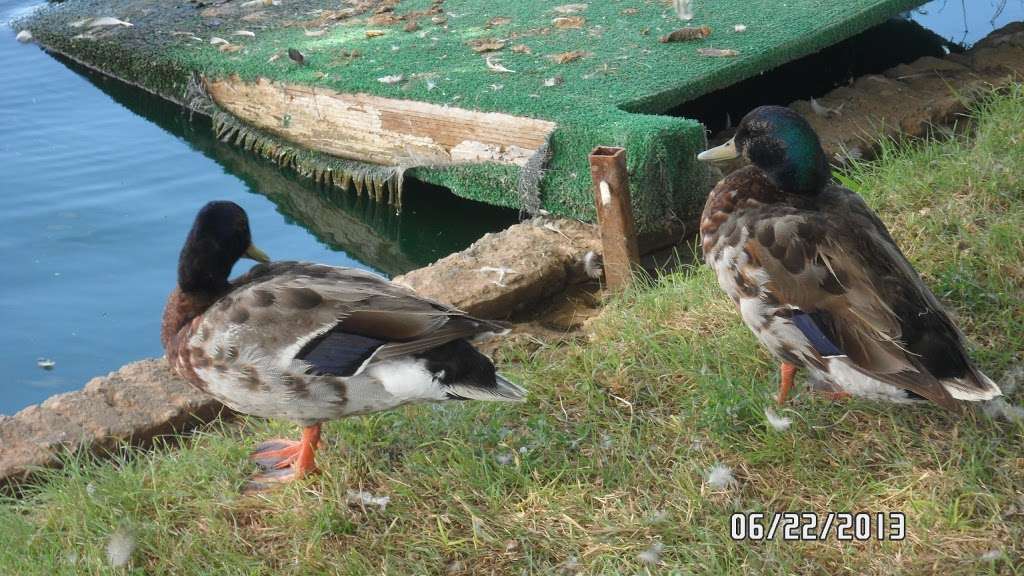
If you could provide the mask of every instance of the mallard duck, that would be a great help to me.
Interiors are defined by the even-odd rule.
[[[161,339],[170,365],[186,380],[239,413],[292,421],[303,427],[301,441],[273,440],[257,446],[252,458],[267,472],[254,478],[253,488],[263,487],[269,482],[288,482],[315,470],[314,453],[320,442],[320,426],[324,421],[391,409],[411,403],[455,400],[522,401],[526,391],[496,373],[493,363],[468,342],[474,337],[507,331],[502,324],[472,317],[449,306],[430,300],[370,272],[305,262],[273,262],[252,243],[247,215],[236,203],[220,201],[207,204],[199,212],[180,253],[177,286],[169,297],[163,315]],[[228,278],[233,265],[244,256],[261,262],[233,281]]]
[[[804,118],[784,107],[762,106],[745,115],[731,140],[697,155],[700,160],[711,161],[744,157],[751,163],[720,180],[709,195],[699,225],[704,258],[760,343],[782,362],[778,403],[785,402],[798,366],[808,369],[813,381],[824,382],[835,396],[851,395],[903,403],[926,400],[952,409],[961,401],[985,401],[1000,395],[999,387],[973,364],[966,351],[964,337],[896,244],[885,225],[857,194],[832,182],[830,167],[816,134]]]

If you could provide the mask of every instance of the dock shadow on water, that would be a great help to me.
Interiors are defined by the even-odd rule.
[[[0,90],[0,169],[6,182],[0,197],[0,252],[5,268],[0,285],[0,365],[6,369],[0,388],[0,414],[12,414],[53,394],[79,388],[90,379],[137,359],[160,355],[159,326],[163,303],[174,282],[178,252],[197,209],[211,199],[228,199],[243,205],[249,213],[256,242],[276,259],[306,260],[371,269],[390,277],[427,264],[519,220],[517,212],[463,200],[440,188],[408,180],[402,213],[355,193],[319,187],[312,182],[214,138],[209,120],[150,94],[67,61],[59,61],[32,45],[19,45],[6,25],[11,5],[0,5],[0,54],[6,63]],[[234,272],[241,273],[252,263],[245,261]]]
[[[56,59],[83,77],[124,107],[187,142],[191,147],[214,161],[246,184],[250,190],[270,199],[288,223],[299,224],[332,250],[343,252],[366,267],[390,277],[402,274],[467,247],[485,233],[504,229],[519,220],[518,211],[459,198],[444,188],[410,179],[406,180],[401,213],[387,203],[371,200],[367,195],[321,185],[237,147],[216,140],[208,117],[184,110],[175,104],[99,73],[56,54]]]

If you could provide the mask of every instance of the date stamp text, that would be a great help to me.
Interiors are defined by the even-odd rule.
[[[833,538],[839,541],[856,541],[879,540],[900,541],[906,538],[905,514],[901,512],[829,512],[821,515],[810,512],[783,512],[767,513],[754,512],[750,513],[734,513],[730,520],[730,535],[733,540],[754,540],[821,541]]]

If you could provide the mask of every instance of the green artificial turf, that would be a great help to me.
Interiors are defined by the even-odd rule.
[[[418,30],[405,32],[406,23],[435,4],[430,0],[393,1],[395,23],[369,22],[379,2],[318,0],[243,7],[239,0],[198,7],[192,3],[145,0],[71,0],[51,6],[17,25],[29,28],[41,43],[173,99],[187,102],[186,87],[193,71],[214,77],[236,74],[245,79],[264,77],[282,81],[552,120],[559,125],[551,141],[552,156],[540,185],[540,201],[547,210],[584,219],[594,218],[587,155],[597,144],[627,147],[635,212],[642,231],[653,228],[669,215],[692,219],[703,201],[708,172],[692,159],[705,142],[701,125],[693,120],[658,115],[687,101],[845,39],[920,2],[913,0],[791,0],[782,4],[774,0],[694,0],[695,16],[689,26],[710,25],[710,37],[695,42],[659,43],[659,37],[687,24],[676,17],[668,1],[634,0],[592,2],[574,15],[555,11],[563,2],[447,0],[440,4],[444,23],[435,23],[430,14],[417,17]],[[491,164],[415,170],[415,177],[450,187],[461,196],[519,208],[518,168]],[[114,16],[135,25],[110,29],[96,38],[72,38],[84,31],[68,24],[88,16]],[[469,43],[484,39],[501,40],[503,49],[478,55]],[[585,17],[580,29],[560,29],[552,24],[556,17]],[[720,58],[699,55],[698,48],[737,49],[739,56]],[[208,42],[216,35],[242,47],[236,52],[224,53]],[[288,48],[299,49],[308,64],[300,67],[283,55]],[[586,55],[567,63],[556,63],[551,56],[578,50]],[[352,9],[347,17],[328,19],[326,10]],[[486,56],[513,72],[496,72],[487,66]],[[385,84],[378,78],[403,75],[403,82]],[[236,30],[254,31],[255,37],[233,35]],[[367,30],[382,30],[383,35],[368,39]],[[545,80],[559,77],[559,84],[545,87]]]

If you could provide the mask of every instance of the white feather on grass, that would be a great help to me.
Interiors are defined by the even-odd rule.
[[[660,556],[664,545],[660,542],[656,541],[647,549],[637,555],[637,559],[641,562],[648,565],[657,565],[660,561]]]
[[[125,567],[129,564],[136,545],[136,540],[133,534],[126,528],[120,528],[111,535],[106,548],[106,553],[108,562],[112,567],[117,568]]]
[[[816,115],[824,117],[834,117],[840,115],[845,103],[835,108],[830,108],[823,105],[814,98],[810,98],[810,104],[813,111]]]
[[[787,430],[792,425],[792,419],[790,418],[778,415],[771,407],[765,407],[764,412],[769,425],[773,429],[780,432]]]
[[[657,510],[652,513],[648,519],[648,524],[654,525],[662,523],[668,521],[671,517],[670,513],[666,510]]]
[[[992,400],[986,401],[982,403],[982,411],[989,417],[993,419],[1003,419],[1010,423],[1024,422],[1024,407],[1012,405],[1003,397],[999,397]]]
[[[347,501],[349,505],[368,506],[375,506],[384,510],[390,501],[390,496],[376,496],[368,492],[362,491],[347,490]]]
[[[980,558],[983,561],[994,561],[999,559],[1003,557],[1003,552],[999,549],[991,549],[982,554]]]
[[[710,488],[717,490],[726,490],[736,484],[736,480],[731,468],[724,464],[718,463],[711,467],[707,474],[706,481]]]
[[[1024,365],[1018,365],[1006,371],[999,386],[1005,396],[1008,396],[1016,392],[1022,382],[1024,382]]]
[[[580,572],[581,568],[580,564],[576,556],[572,556],[558,565],[558,574],[566,575],[569,576],[574,575]]]

